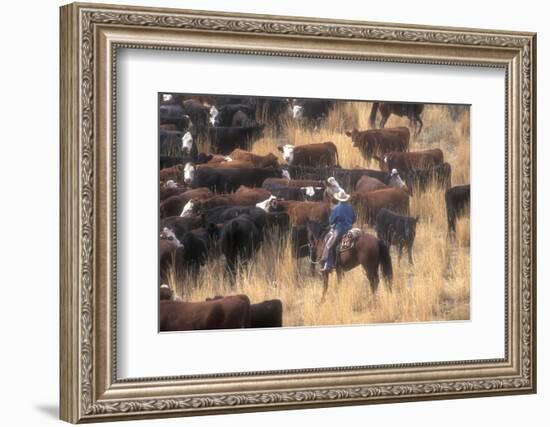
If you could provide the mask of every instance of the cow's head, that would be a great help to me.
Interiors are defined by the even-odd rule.
[[[169,180],[165,183],[164,188],[177,188],[177,186],[176,182],[172,180]]]
[[[219,111],[214,104],[210,109],[209,112],[209,121],[212,126],[216,126],[218,125],[218,121]]]
[[[286,169],[282,169],[281,172],[281,177],[288,180],[291,180],[290,172]]]
[[[183,115],[182,119],[183,123],[183,129],[191,132],[192,134],[196,134],[196,129],[194,124],[189,115]]]
[[[176,236],[174,232],[170,228],[166,227],[164,227],[160,234],[160,239],[169,240],[175,243],[177,247],[181,247],[183,246]]]
[[[261,209],[265,211],[266,212],[270,212],[272,208],[274,208],[275,207],[276,197],[272,195],[269,195],[271,196],[267,199],[263,201],[256,204],[256,207]]]
[[[203,152],[200,152],[197,157],[196,165],[197,164],[205,164],[209,162],[214,157],[212,154],[208,154]]]
[[[160,297],[160,300],[164,300],[173,301],[174,299],[175,294],[171,288],[166,284],[161,284],[159,293]]]
[[[180,217],[188,217],[194,214],[196,207],[196,201],[192,200],[189,200],[184,206],[182,211],[180,215]]]
[[[300,105],[292,105],[291,108],[291,115],[295,121],[296,120],[299,121],[303,119],[303,113],[304,107]]]
[[[322,190],[324,190],[324,187],[320,187],[309,186],[305,187],[300,187],[300,189],[304,194],[304,199],[307,201],[317,201],[318,198],[319,200],[319,195]]]
[[[192,138],[191,132],[187,131],[182,137],[181,139],[182,143],[182,150],[185,156],[189,155],[191,152],[193,145],[193,136]]]
[[[358,131],[355,127],[353,130],[345,132],[345,135],[351,138],[352,142],[352,146],[356,147],[357,145],[357,137],[359,132]]]
[[[295,149],[294,145],[288,144],[283,145],[285,146],[279,146],[277,149],[283,153],[283,157],[284,161],[288,164],[292,164],[292,162],[294,159],[294,149]]]
[[[279,165],[277,157],[272,153],[268,153],[264,158],[265,159],[261,162],[260,167],[273,167],[277,168]]]
[[[393,168],[391,172],[390,177],[389,184],[391,187],[398,188],[404,190],[408,192],[408,188],[406,184],[400,176],[397,170],[398,169]]]
[[[194,164],[189,162],[185,164],[183,172],[184,174],[184,182],[189,185],[193,183],[196,171],[196,166],[195,168]]]

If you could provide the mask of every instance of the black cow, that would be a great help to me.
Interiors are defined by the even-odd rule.
[[[201,102],[195,99],[187,99],[183,103],[184,114],[188,116],[190,120],[189,126],[194,134],[200,134],[202,130],[206,129],[208,122],[208,108],[204,106]]]
[[[276,129],[280,129],[288,116],[289,106],[287,99],[277,98],[264,98],[257,100],[256,109],[256,115],[259,121],[268,123]]]
[[[449,188],[445,193],[445,199],[448,223],[448,230],[451,235],[455,233],[456,229],[456,219],[460,216],[467,214],[470,202],[470,184],[462,185]]]
[[[292,187],[281,184],[265,182],[261,185],[278,199],[302,201],[320,201],[323,199],[324,187]]]
[[[237,127],[247,127],[256,125],[255,121],[250,118],[249,114],[248,114],[243,111],[239,110],[233,115],[232,120],[230,126]]]
[[[343,189],[344,188],[348,193],[354,191],[357,183],[362,176],[366,175],[377,179],[383,183],[389,185],[391,174],[383,171],[368,169],[347,169],[336,167],[319,167],[317,168],[303,167],[289,165],[284,168],[288,173],[292,179],[301,179],[326,180],[330,177],[334,177]]]
[[[393,244],[397,246],[398,250],[398,259],[401,260],[403,246],[407,248],[409,262],[413,265],[412,250],[416,234],[416,225],[418,221],[418,217],[414,218],[400,215],[386,208],[382,208],[377,214],[375,224],[375,229],[377,233],[377,237],[387,242],[388,248]]]
[[[159,223],[159,233],[165,228],[172,230],[176,237],[181,241],[184,235],[192,230],[200,228],[205,226],[205,222],[203,217],[199,216],[192,216],[184,217],[176,216],[172,216],[161,219]]]
[[[185,233],[180,240],[181,246],[176,249],[176,262],[175,267],[177,277],[183,277],[189,275],[196,277],[200,271],[200,267],[204,265],[208,259],[209,251],[213,246],[213,243],[217,238],[218,229],[213,226],[207,229],[201,228]]]
[[[277,229],[280,231],[285,232],[289,230],[290,224],[290,218],[287,212],[266,212],[266,229],[269,230]]]
[[[234,206],[230,207],[220,206],[205,211],[201,214],[205,223],[212,223],[219,224],[224,223],[232,219],[244,214],[248,215],[253,220],[259,231],[270,230],[277,228],[281,230],[286,230],[289,226],[289,215],[285,212],[267,212],[255,206]]]
[[[204,218],[205,222],[219,224],[224,223],[241,215],[246,214],[252,219],[259,230],[263,230],[267,224],[266,213],[265,211],[255,206],[234,206],[230,207],[222,206],[209,209],[201,213]]]
[[[429,187],[434,184],[439,188],[448,189],[451,185],[451,179],[452,169],[450,164],[445,162],[441,164],[435,165],[426,169],[418,169],[412,170],[404,175],[405,181],[412,195],[413,189],[417,189],[420,191],[424,191]]]
[[[234,118],[235,115],[240,112],[245,114],[246,118],[248,119],[253,116],[254,112],[254,108],[248,104],[242,103],[238,103],[234,104],[227,104],[215,107],[210,110],[210,116],[211,124],[215,126],[227,127],[230,126],[243,126],[233,124]]]
[[[190,118],[185,112],[185,110],[182,104],[169,104],[167,105],[160,105],[159,110],[159,116],[160,124],[163,125],[169,124],[174,125],[179,130],[177,131],[182,131],[187,128],[190,124]]]
[[[318,126],[323,119],[327,117],[332,105],[332,101],[319,99],[294,99],[289,102],[289,107],[290,113],[293,119],[300,121],[309,125]]]
[[[260,303],[251,304],[250,309],[250,328],[259,328],[282,327],[283,323],[283,306],[281,300],[277,299],[267,300]]]
[[[163,129],[160,129],[159,134],[159,152],[161,156],[167,156],[176,157],[182,159],[183,157],[182,142],[183,132],[179,131],[171,131]],[[181,159],[179,163],[182,163]]]
[[[262,240],[262,234],[256,225],[253,219],[248,215],[241,215],[226,222],[221,230],[220,239],[220,245],[221,251],[225,257],[226,265],[226,271],[229,276],[231,285],[233,285],[239,264],[245,264],[250,260],[260,247]]]
[[[195,168],[192,164],[186,164],[184,172],[184,179],[186,184],[191,185],[195,188],[206,187],[218,193],[230,193],[235,191],[242,185],[249,187],[261,187],[264,180],[271,177],[282,177],[281,170],[273,168],[237,168],[231,169],[203,167],[199,168]]]
[[[208,127],[208,135],[210,142],[212,151],[218,154],[226,155],[238,148],[246,150],[249,150],[252,142],[262,136],[265,125],[263,124],[253,124],[255,125],[244,127],[235,127],[231,126],[221,127]]]

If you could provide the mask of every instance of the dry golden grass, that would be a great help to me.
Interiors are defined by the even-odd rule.
[[[395,247],[391,251],[394,273],[393,292],[389,292],[382,278],[376,298],[372,294],[361,266],[347,273],[341,283],[337,283],[335,274],[331,275],[326,301],[321,305],[322,283],[319,276],[312,277],[309,273],[309,263],[305,258],[297,262],[292,258],[289,243],[284,235],[279,245],[271,235],[251,264],[241,269],[234,288],[230,288],[223,278],[223,259],[211,260],[196,282],[185,281],[177,283],[172,279],[169,283],[184,300],[201,301],[208,297],[241,293],[248,295],[253,303],[274,298],[282,299],[284,310],[284,326],[359,324],[389,322],[413,322],[469,319],[470,281],[470,218],[460,218],[457,223],[456,241],[448,238],[443,189],[430,188],[427,192],[411,197],[411,216],[420,216],[413,252],[414,265],[410,265],[405,252],[400,262]],[[283,133],[278,135],[272,130],[267,129],[262,139],[254,143],[253,151],[260,154],[271,152],[281,156],[276,147],[282,143],[301,144],[330,141],[337,145],[341,165],[346,168],[363,167],[376,168],[375,164],[365,161],[344,132],[350,128],[367,129],[371,103],[343,102],[333,109],[320,129],[307,129],[288,120]],[[452,167],[452,185],[470,183],[469,115],[467,110],[462,112],[457,122],[452,120],[447,107],[439,105],[426,105],[423,115],[424,129],[416,138],[411,130],[411,150],[441,148]],[[409,126],[408,119],[391,116],[385,127]],[[373,228],[363,227],[365,231],[375,234]]]

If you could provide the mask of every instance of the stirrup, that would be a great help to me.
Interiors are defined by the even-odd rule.
[[[323,267],[319,270],[322,272],[326,272],[331,270],[333,268],[329,267],[328,268],[328,263],[325,263]]]

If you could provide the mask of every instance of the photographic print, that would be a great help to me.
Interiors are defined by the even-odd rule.
[[[159,93],[159,257],[160,331],[366,324],[381,323],[468,320],[470,316],[470,110],[468,105],[366,101]]]
[[[201,415],[535,393],[537,376],[536,297],[536,33],[402,24],[77,3],[63,6],[60,12],[60,362],[60,418],[73,423]]]

